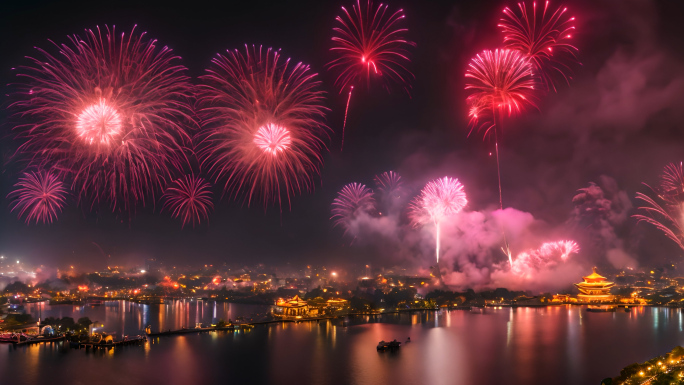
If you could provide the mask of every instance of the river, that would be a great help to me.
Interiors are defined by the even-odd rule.
[[[421,384],[514,385],[547,384],[598,385],[603,378],[617,375],[625,365],[663,354],[684,343],[684,314],[676,309],[643,307],[614,313],[588,313],[585,308],[576,306],[556,306],[544,308],[504,308],[467,311],[454,310],[351,319],[347,326],[340,320],[293,324],[258,325],[250,331],[222,332],[155,338],[145,345],[93,351],[71,349],[63,343],[24,346],[0,345],[0,383],[5,384],[225,384]],[[222,319],[260,317],[270,310],[267,306],[180,300],[161,305],[145,305],[112,300],[100,306],[30,304],[27,309],[33,316],[88,317],[104,325],[103,330],[117,334],[139,334],[148,323],[154,331],[194,326],[198,321],[206,324]],[[377,352],[375,347],[380,340],[408,339],[398,352]]]

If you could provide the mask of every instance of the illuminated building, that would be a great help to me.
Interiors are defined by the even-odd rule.
[[[609,292],[611,287],[615,285],[613,282],[606,281],[606,278],[600,275],[596,271],[596,267],[594,267],[591,275],[583,277],[584,282],[575,284],[580,292],[578,299],[585,302],[600,302],[613,300],[613,296]]]
[[[280,299],[276,302],[277,311],[284,316],[301,316],[308,315],[309,311],[309,307],[307,302],[303,300],[296,294],[294,297],[288,300]]]

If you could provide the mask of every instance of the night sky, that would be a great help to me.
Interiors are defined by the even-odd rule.
[[[424,265],[420,253],[395,258],[392,249],[369,242],[352,244],[330,221],[330,204],[339,188],[353,181],[371,184],[375,174],[390,170],[399,171],[414,192],[430,179],[447,175],[459,178],[467,188],[470,211],[494,209],[498,204],[495,159],[489,156],[493,144],[469,132],[463,76],[469,59],[481,50],[501,47],[501,35],[496,26],[504,5],[513,6],[513,1],[390,1],[390,7],[405,9],[409,38],[417,43],[412,53],[412,94],[388,93],[380,87],[355,92],[349,112],[344,152],[338,151],[345,99],[333,86],[334,75],[326,70],[335,16],[351,1],[256,1],[208,3],[197,1],[177,3],[38,1],[6,2],[0,15],[0,82],[3,86],[0,192],[0,254],[61,267],[75,262],[98,268],[114,263],[139,262],[150,256],[171,264],[223,263],[317,263],[337,265],[372,262],[389,265],[413,258],[416,265]],[[320,76],[327,94],[327,123],[333,131],[315,192],[295,197],[290,208],[248,206],[223,198],[206,224],[181,230],[181,224],[158,206],[139,208],[131,221],[103,210],[93,213],[75,206],[73,199],[54,224],[28,226],[11,212],[6,197],[22,171],[11,156],[18,143],[12,140],[6,108],[13,78],[11,68],[26,63],[24,56],[35,55],[34,46],[49,47],[48,38],[58,43],[66,42],[66,35],[107,24],[116,26],[118,31],[130,31],[134,23],[180,55],[194,80],[202,74],[216,53],[250,44],[281,48],[284,55],[309,64]],[[507,121],[501,150],[504,205],[529,213],[559,235],[572,218],[574,194],[591,182],[610,184],[633,202],[637,191],[648,192],[641,182],[655,183],[664,165],[684,160],[684,50],[683,3],[671,1],[566,1],[566,5],[577,18],[575,41],[582,65],[573,67],[575,80],[539,101],[539,108]],[[642,266],[678,257],[681,253],[663,235],[630,217],[635,209],[626,207],[623,221],[616,233],[625,248]]]

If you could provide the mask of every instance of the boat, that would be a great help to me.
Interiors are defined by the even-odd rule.
[[[388,342],[386,342],[383,340],[378,343],[377,348],[378,351],[392,350],[396,350],[397,349],[401,346],[401,342],[400,342],[395,339],[395,340]]]
[[[616,305],[589,305],[587,309],[588,312],[614,312],[618,309]]]

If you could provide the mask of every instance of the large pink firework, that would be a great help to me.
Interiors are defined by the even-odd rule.
[[[193,227],[209,217],[208,216],[213,208],[211,185],[202,178],[192,175],[188,175],[175,181],[167,188],[163,197],[165,199],[164,208],[169,209],[172,213],[173,217],[181,218],[183,228],[187,223],[192,223]]]
[[[526,251],[519,254],[513,261],[511,265],[511,271],[515,274],[529,278],[536,271],[552,267],[556,265],[560,262],[564,262],[568,259],[570,255],[578,253],[580,249],[576,242],[569,240],[564,240],[560,241],[543,243],[540,248]]]
[[[566,7],[560,7],[554,10],[549,9],[549,1],[545,2],[542,9],[538,9],[536,1],[529,6],[524,3],[518,3],[518,12],[505,8],[499,26],[504,35],[504,44],[506,48],[520,52],[528,58],[534,66],[536,72],[547,89],[556,90],[557,79],[562,78],[566,83],[570,80],[570,63],[577,61],[575,55],[578,49],[569,42],[575,29],[574,24],[575,18],[568,15]]]
[[[351,230],[352,222],[361,215],[366,214],[372,214],[375,209],[375,201],[373,197],[373,191],[364,185],[359,183],[350,183],[342,188],[338,193],[332,204],[331,218],[334,222],[335,226],[342,226],[346,235]]]
[[[18,69],[18,91],[12,105],[22,122],[14,128],[21,143],[19,154],[27,157],[30,165],[53,170],[62,178],[70,180],[80,202],[86,198],[92,206],[106,200],[113,209],[129,210],[154,195],[168,179],[173,168],[180,168],[184,161],[182,149],[189,138],[185,128],[190,125],[188,97],[191,87],[185,74],[186,70],[168,47],[158,48],[156,40],[151,40],[134,28],[129,34],[117,34],[114,27],[86,31],[84,36],[72,35],[68,44],[53,44],[56,54],[39,48],[40,57],[30,58],[31,64]]]
[[[289,205],[292,196],[306,190],[313,190],[313,176],[318,174],[322,161],[321,152],[325,147],[324,140],[328,134],[324,120],[326,109],[323,105],[324,95],[316,74],[311,72],[309,66],[282,58],[280,51],[247,45],[244,52],[233,50],[214,58],[207,74],[201,77],[204,83],[200,88],[199,100],[200,112],[203,122],[200,134],[199,156],[203,166],[218,180],[224,180],[224,189],[235,197],[243,196],[249,205],[253,199],[261,199],[265,205],[274,200],[282,207],[283,197]]]
[[[42,171],[36,172],[25,173],[15,185],[17,189],[11,192],[8,197],[15,199],[11,204],[11,211],[17,210],[20,218],[25,216],[26,223],[30,223],[31,221],[47,223],[53,222],[61,211],[66,199],[67,191],[61,181],[52,173]]]
[[[399,27],[400,22],[405,17],[402,9],[392,12],[388,10],[388,4],[379,4],[376,8],[371,1],[367,0],[362,7],[359,0],[352,7],[351,12],[342,6],[343,14],[335,18],[339,25],[333,29],[334,34],[332,38],[333,46],[331,50],[337,57],[329,63],[328,68],[338,72],[335,83],[341,92],[349,91],[343,127],[343,141],[349,104],[354,86],[364,83],[369,87],[372,79],[377,79],[381,81],[383,86],[389,91],[392,85],[401,85],[407,92],[410,86],[409,81],[413,76],[407,67],[410,62],[408,48],[415,44],[405,38],[407,29]]]
[[[644,221],[654,226],[661,231],[669,238],[675,242],[684,251],[684,170],[682,163],[676,164],[672,163],[665,167],[658,187],[652,189],[657,198],[652,198],[644,193],[637,193],[636,198],[644,201],[646,205],[639,208],[645,214],[638,214],[633,216],[640,221]]]
[[[442,221],[448,217],[457,214],[464,208],[467,203],[466,195],[463,186],[456,178],[445,177],[444,178],[436,179],[427,183],[418,196],[413,199],[409,207],[409,215],[414,226],[420,226],[429,223],[433,223],[436,230],[436,257],[438,263],[439,261],[440,245],[440,227]]]

